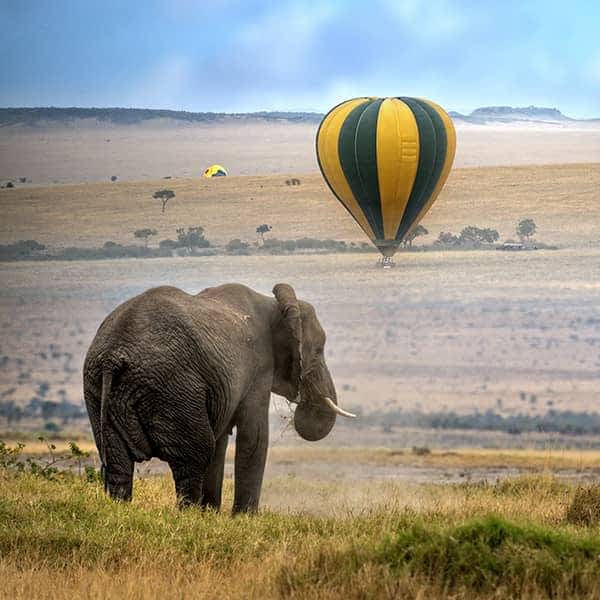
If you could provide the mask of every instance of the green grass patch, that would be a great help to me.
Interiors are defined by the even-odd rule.
[[[524,584],[532,585],[553,597],[566,592],[575,595],[587,594],[591,584],[596,585],[600,564],[600,535],[553,529],[532,523],[518,524],[494,515],[484,517],[468,520],[464,523],[448,527],[404,520],[399,523],[396,531],[374,552],[374,559],[384,562],[396,571],[408,570],[412,574],[421,575],[450,589],[465,587],[480,591],[490,591],[502,585],[511,588],[515,595],[520,595]]]

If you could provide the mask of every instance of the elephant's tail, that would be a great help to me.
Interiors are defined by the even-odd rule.
[[[108,440],[107,430],[108,424],[108,405],[110,400],[111,390],[115,373],[123,367],[121,360],[115,360],[115,356],[112,359],[105,362],[102,371],[102,383],[100,409],[100,441],[102,465],[105,467],[107,455],[106,444]]]
[[[104,370],[102,374],[102,387],[101,394],[100,417],[100,441],[102,466],[106,466],[106,445],[107,437],[106,433],[108,409],[108,403],[111,391],[113,376],[113,372],[110,370]]]

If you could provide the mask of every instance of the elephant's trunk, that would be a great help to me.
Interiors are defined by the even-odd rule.
[[[303,378],[299,396],[299,403],[294,414],[294,425],[298,434],[307,441],[317,441],[323,439],[332,429],[335,423],[337,415],[352,418],[356,416],[338,407],[335,387],[325,361],[322,359],[307,370]]]
[[[335,423],[337,414],[351,419],[357,416],[338,407],[330,397],[324,395],[314,400],[308,399],[302,399],[295,410],[294,417],[294,426],[298,434],[304,439],[308,441],[319,441],[329,434]]]

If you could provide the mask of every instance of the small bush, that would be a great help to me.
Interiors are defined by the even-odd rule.
[[[570,523],[586,526],[600,524],[600,484],[594,484],[587,486],[580,486],[576,489],[575,494],[566,514],[566,520]]]
[[[240,239],[236,238],[229,241],[225,247],[225,248],[228,253],[240,255],[249,254],[249,244],[240,240]]]
[[[43,427],[45,432],[50,433],[57,433],[61,430],[60,426],[56,423],[52,421],[49,421],[45,422]]]
[[[412,449],[412,453],[418,456],[422,456],[429,455],[431,452],[430,448],[426,446],[413,446]]]

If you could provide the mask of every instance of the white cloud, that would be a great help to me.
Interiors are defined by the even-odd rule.
[[[434,41],[446,41],[457,38],[462,34],[472,25],[470,16],[450,0],[382,0],[384,4],[392,15],[396,17],[399,23],[408,29],[415,38]]]
[[[275,76],[286,78],[295,71],[304,68],[320,29],[335,14],[335,10],[326,4],[318,5],[307,9],[306,5],[299,2],[295,2],[285,5],[280,5],[260,19],[246,25],[240,29],[235,42],[235,51],[242,56],[251,55],[261,61],[256,66],[256,71],[266,71]]]
[[[600,52],[598,52],[592,56],[585,62],[582,73],[584,80],[591,84],[600,86]]]

